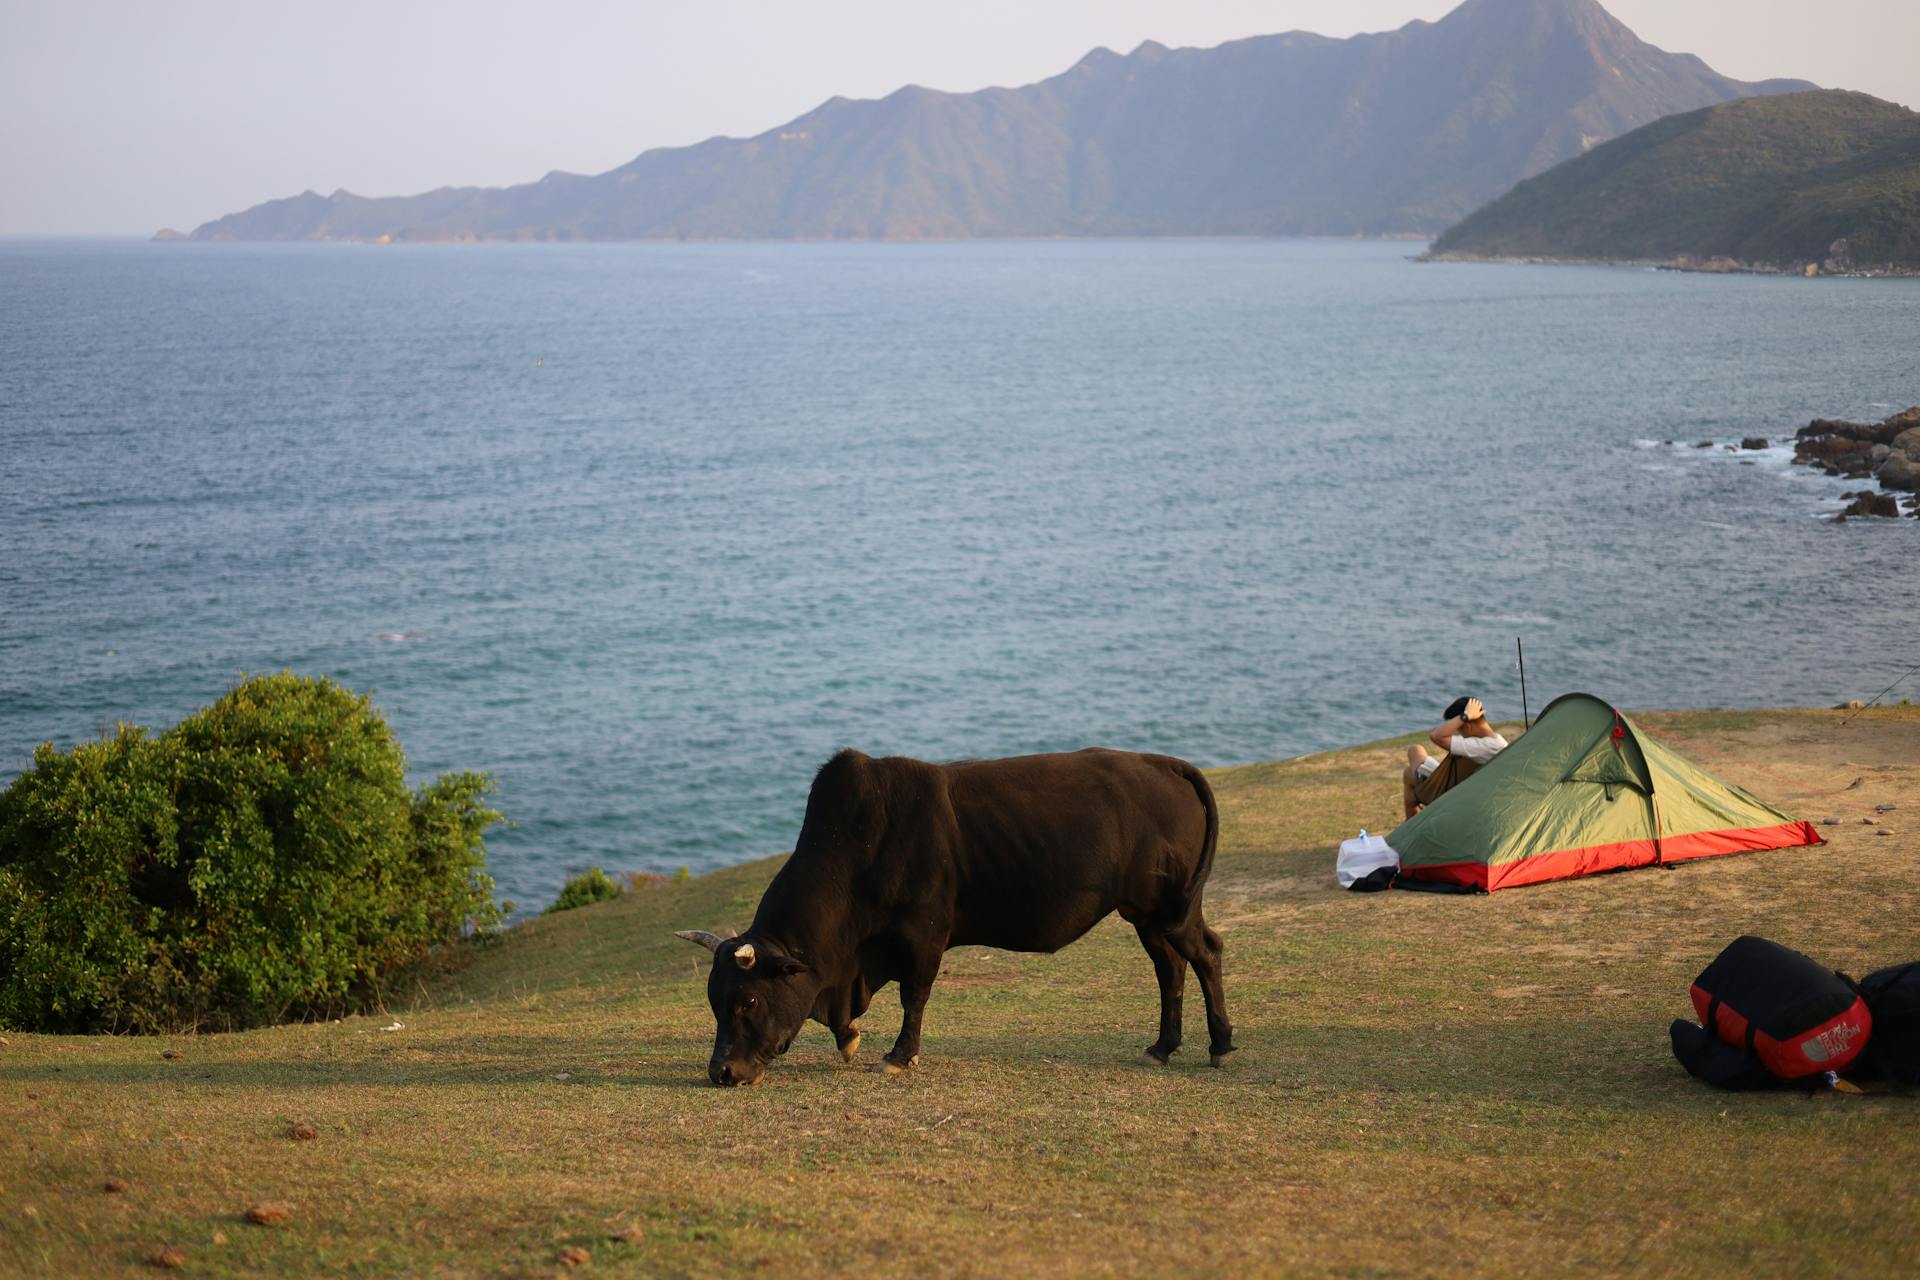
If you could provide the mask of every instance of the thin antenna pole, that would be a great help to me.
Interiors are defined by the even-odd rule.
[[[1530,715],[1527,697],[1523,646],[1520,638],[1516,636],[1516,651],[1520,676],[1523,705],[1523,721],[1529,732],[1531,727]]]
[[[1901,683],[1909,677],[1920,671],[1920,664],[1916,664],[1864,705],[1855,711],[1842,721],[1843,728],[1865,710],[1875,705]]]

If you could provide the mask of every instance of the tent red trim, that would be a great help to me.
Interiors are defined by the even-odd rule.
[[[1678,836],[1550,852],[1502,864],[1463,862],[1404,868],[1402,874],[1411,878],[1463,885],[1487,891],[1635,867],[1757,851],[1817,845],[1824,842],[1810,822],[1796,821],[1769,827],[1714,831]]]

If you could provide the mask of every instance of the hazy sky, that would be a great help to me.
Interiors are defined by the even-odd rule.
[[[909,82],[952,90],[1027,83],[1063,70],[1097,44],[1125,52],[1149,37],[1170,45],[1209,45],[1248,35],[1302,28],[1338,37],[1442,16],[1457,0],[824,0],[546,0],[534,4],[473,0],[337,0],[321,5],[269,0],[0,0],[0,234],[148,233],[163,224],[183,229],[272,197],[344,187],[365,195],[407,194],[444,184],[497,185],[536,179],[550,169],[602,172],[650,147],[760,132],[839,94],[873,98]],[[1720,72],[1747,80],[1789,75],[1920,106],[1920,0],[1606,0],[1614,14],[1656,46],[1699,54]]]

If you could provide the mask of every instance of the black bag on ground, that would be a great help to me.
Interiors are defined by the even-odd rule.
[[[1920,1089],[1920,961],[1876,971],[1857,984],[1873,1018],[1872,1038],[1861,1064],[1902,1089]]]
[[[1670,1037],[1674,1056],[1692,1076],[1714,1087],[1737,1091],[1784,1088],[1789,1084],[1767,1070],[1756,1054],[1726,1044],[1709,1034],[1703,1027],[1685,1019],[1677,1019],[1670,1026]]]
[[[1797,1081],[1846,1070],[1869,1042],[1873,1020],[1866,1003],[1847,980],[1795,951],[1759,937],[1745,936],[1728,945],[1696,980],[1690,994],[1704,1033],[1754,1058],[1770,1073],[1781,1080]],[[1676,1036],[1675,1055],[1693,1070]]]
[[[1353,892],[1377,892],[1386,890],[1394,886],[1400,869],[1396,866],[1381,867],[1354,881],[1348,888]]]

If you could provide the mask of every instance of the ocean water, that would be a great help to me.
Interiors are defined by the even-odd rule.
[[[1920,521],[1827,523],[1846,484],[1695,442],[1786,436],[1812,416],[1880,416],[1920,399],[1920,283],[1683,276],[1622,269],[1415,265],[1405,244],[1225,241],[423,248],[47,243],[0,244],[0,783],[24,769],[37,742],[74,743],[121,719],[162,726],[216,697],[243,673],[291,668],[373,691],[421,778],[455,767],[492,770],[514,826],[489,840],[502,893],[535,908],[581,868],[701,870],[790,848],[813,770],[839,746],[940,759],[1107,745],[1176,753],[1208,765],[1282,757],[1431,725],[1456,693],[1479,692],[1500,717],[1521,712],[1513,640],[1525,637],[1531,707],[1578,688],[1639,708],[1824,703],[1873,694],[1915,660]]]

